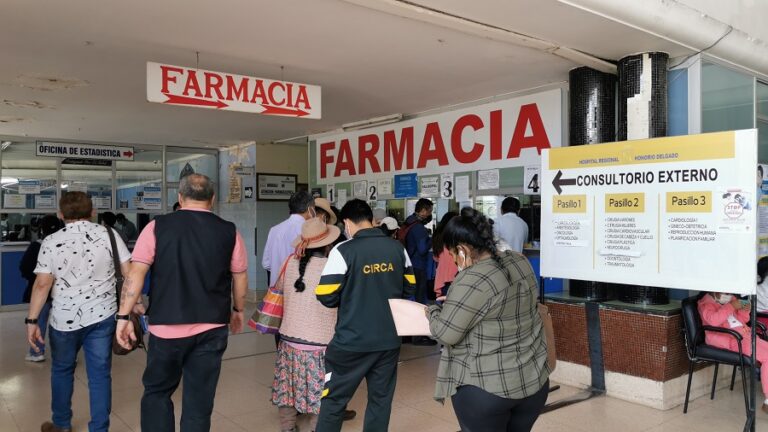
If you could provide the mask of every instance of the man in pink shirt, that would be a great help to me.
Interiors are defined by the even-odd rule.
[[[233,334],[241,331],[247,290],[247,258],[242,238],[233,224],[220,218],[211,212],[215,196],[212,183],[208,177],[195,173],[182,179],[179,186],[180,211],[157,217],[147,225],[138,238],[132,257],[133,266],[123,288],[120,308],[116,316],[118,342],[125,347],[137,337],[127,316],[139,298],[146,274],[152,267],[150,304],[147,314],[149,318],[149,347],[143,381],[145,389],[141,404],[141,430],[156,432],[175,431],[174,411],[171,396],[184,378],[181,429],[185,432],[209,431],[222,357],[227,346],[228,336],[227,323]]]

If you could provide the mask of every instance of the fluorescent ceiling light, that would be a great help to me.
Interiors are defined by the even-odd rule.
[[[403,118],[403,114],[400,113],[392,115],[377,117],[366,120],[356,122],[348,123],[342,125],[342,129],[345,131],[349,131],[362,129],[394,123],[401,121]]]

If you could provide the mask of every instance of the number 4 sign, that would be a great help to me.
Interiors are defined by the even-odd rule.
[[[454,198],[454,178],[453,174],[442,174],[440,180],[440,197],[446,199],[450,199]]]
[[[524,169],[524,195],[540,195],[540,166],[526,166]]]

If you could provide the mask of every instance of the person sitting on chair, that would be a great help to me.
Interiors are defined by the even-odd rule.
[[[747,356],[751,356],[751,331],[749,327],[751,304],[743,303],[736,296],[726,293],[707,293],[698,302],[698,309],[703,325],[729,329],[737,332],[743,336],[741,343],[741,353]],[[739,341],[729,334],[706,331],[705,336],[705,341],[707,345],[739,353]],[[756,359],[763,364],[768,364],[768,342],[757,337]],[[768,367],[761,367],[761,382],[764,394],[768,398]],[[768,414],[768,399],[765,399],[761,409]]]

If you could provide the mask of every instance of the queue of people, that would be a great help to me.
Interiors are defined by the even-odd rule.
[[[326,200],[299,191],[288,201],[290,217],[270,230],[261,265],[270,272],[269,284],[283,292],[284,314],[279,328],[272,395],[282,431],[296,431],[298,415],[309,415],[312,431],[341,431],[342,423],[356,415],[346,407],[365,378],[369,397],[364,420],[365,431],[388,431],[401,344],[389,306],[390,299],[414,299],[423,304],[432,335],[423,339],[444,345],[436,380],[435,397],[440,402],[450,397],[463,431],[530,430],[546,400],[549,374],[546,341],[536,306],[536,280],[526,258],[515,252],[499,252],[490,221],[470,208],[443,216],[432,238],[424,226],[431,221],[434,204],[423,198],[404,225],[355,198],[338,210]],[[90,198],[82,192],[64,192],[59,204],[65,226],[57,232],[53,223],[43,231],[35,268],[26,327],[31,351],[42,356],[45,325],[41,325],[49,294],[51,298],[49,350],[52,360],[52,416],[40,427],[43,432],[71,432],[71,401],[76,357],[80,350],[85,351],[91,406],[90,431],[108,431],[111,406],[111,367],[113,343],[129,349],[138,336],[130,314],[146,315],[149,338],[140,416],[143,431],[173,431],[176,423],[171,398],[183,381],[181,431],[210,431],[215,394],[229,335],[242,331],[247,287],[247,255],[241,235],[233,224],[210,212],[215,198],[212,181],[195,173],[179,182],[179,211],[155,218],[140,232],[132,255],[110,216],[100,225],[90,222],[94,216]],[[433,249],[438,268],[435,288],[438,305],[428,301],[428,269]],[[143,303],[142,290],[147,274],[151,285],[148,306]],[[117,298],[116,287],[122,282],[122,295]]]

